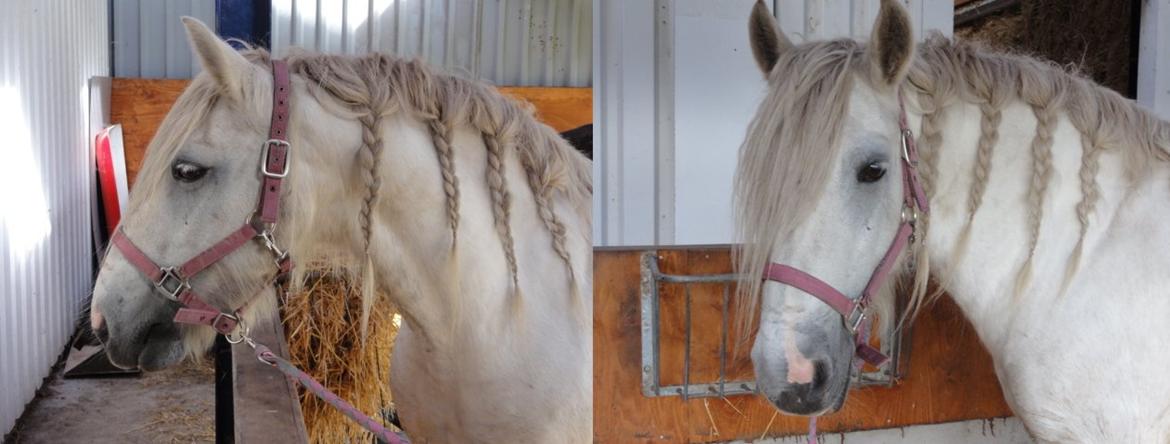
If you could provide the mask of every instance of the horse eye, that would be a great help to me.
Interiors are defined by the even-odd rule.
[[[857,171],[857,181],[863,183],[872,183],[882,179],[886,171],[885,166],[878,162],[874,162],[863,166]]]
[[[172,177],[177,181],[189,183],[197,181],[203,177],[207,172],[209,168],[203,166],[192,162],[177,160],[172,167]]]

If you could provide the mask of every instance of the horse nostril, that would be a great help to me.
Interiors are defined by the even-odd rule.
[[[814,391],[819,391],[824,388],[824,386],[828,379],[828,368],[826,362],[823,360],[816,360],[814,363],[814,377],[812,383],[812,387]]]

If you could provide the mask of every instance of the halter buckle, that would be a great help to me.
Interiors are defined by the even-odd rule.
[[[261,157],[261,171],[264,176],[279,179],[286,177],[290,168],[290,163],[288,157],[286,156],[280,171],[274,172],[268,170],[268,164],[271,147],[275,145],[290,148],[291,146],[289,142],[285,140],[275,139],[269,139],[264,144],[263,153]]]
[[[153,283],[156,289],[164,296],[172,301],[179,302],[182,295],[191,289],[189,281],[181,277],[177,272],[176,267],[161,267],[162,275],[159,280]]]

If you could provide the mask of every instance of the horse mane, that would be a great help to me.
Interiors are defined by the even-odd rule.
[[[361,220],[367,251],[369,247],[370,208],[376,200],[380,181],[376,170],[381,149],[380,121],[382,116],[395,111],[406,111],[425,122],[431,134],[439,161],[447,203],[447,212],[454,248],[459,216],[459,184],[455,174],[454,147],[450,142],[455,126],[467,125],[481,133],[487,152],[488,167],[487,176],[495,225],[502,242],[513,283],[513,302],[519,295],[519,276],[510,221],[511,196],[505,184],[504,166],[508,148],[512,148],[525,171],[538,213],[553,239],[553,249],[563,261],[570,276],[570,286],[575,289],[575,279],[567,247],[566,230],[553,209],[553,196],[564,196],[575,209],[590,203],[592,172],[590,163],[565,142],[556,132],[536,120],[531,107],[522,107],[487,84],[436,71],[420,60],[406,60],[379,53],[355,56],[298,51],[286,57],[291,72],[303,76],[332,97],[362,114],[359,118],[363,128],[363,149],[359,156],[367,189]],[[373,281],[372,266],[368,263],[362,280],[366,304],[372,303]],[[268,65],[268,53],[260,48],[243,52],[246,57]]]
[[[1017,275],[1015,293],[1020,295],[1030,283],[1032,259],[1037,243],[1047,188],[1051,181],[1053,133],[1059,116],[1065,116],[1082,137],[1082,164],[1078,174],[1082,197],[1076,208],[1080,232],[1078,241],[1067,263],[1062,286],[1066,286],[1078,268],[1091,216],[1100,197],[1097,181],[1100,155],[1106,150],[1121,154],[1130,180],[1145,176],[1153,166],[1170,161],[1170,126],[1139,105],[1081,75],[1074,66],[1062,66],[1025,55],[990,50],[976,43],[950,40],[934,32],[919,48],[917,57],[908,76],[907,87],[916,94],[923,121],[919,139],[923,158],[919,170],[928,195],[933,195],[937,172],[938,150],[942,145],[941,122],[946,107],[958,101],[974,104],[980,108],[982,129],[978,143],[974,178],[968,204],[968,221],[960,236],[949,267],[954,269],[965,251],[974,215],[980,207],[990,173],[992,152],[997,142],[1002,110],[1009,104],[1021,102],[1032,110],[1037,122],[1036,133],[1029,149],[1032,154],[1031,176],[1028,188],[1029,232],[1030,239],[1028,255]]]
[[[591,162],[571,147],[554,130],[536,120],[533,109],[503,95],[489,84],[444,73],[416,60],[405,60],[378,53],[356,56],[323,54],[296,50],[285,59],[292,74],[308,79],[312,95],[325,94],[356,113],[363,132],[359,162],[366,187],[361,224],[368,254],[371,208],[377,200],[381,179],[376,170],[383,145],[379,125],[383,116],[396,112],[407,112],[423,121],[431,134],[440,165],[453,250],[459,219],[459,184],[455,174],[454,149],[470,149],[451,144],[453,129],[464,124],[481,133],[487,150],[488,166],[487,176],[496,228],[502,240],[512,278],[515,296],[519,296],[519,282],[510,222],[511,196],[506,187],[504,169],[506,156],[515,155],[524,171],[542,222],[552,235],[554,250],[567,266],[574,295],[576,286],[566,241],[566,229],[554,209],[554,203],[561,198],[578,213],[586,211],[591,202],[592,176]],[[140,179],[130,207],[144,203],[167,175],[168,166],[184,142],[205,118],[223,93],[209,76],[197,76],[180,97],[150,143]],[[268,73],[271,55],[265,50],[246,45],[241,54]],[[366,312],[374,300],[372,265],[367,255],[362,281]],[[264,105],[264,100],[256,97],[255,106]]]
[[[968,211],[971,219],[980,206],[989,174],[992,150],[997,142],[1002,110],[1009,104],[1022,102],[1033,110],[1037,120],[1037,133],[1031,144],[1033,163],[1028,195],[1031,242],[1029,255],[1017,278],[1017,293],[1023,290],[1030,280],[1032,252],[1036,245],[1046,190],[1052,176],[1052,134],[1059,116],[1064,115],[1081,134],[1084,148],[1079,176],[1083,197],[1076,210],[1081,229],[1080,239],[1066,267],[1065,286],[1077,269],[1090,217],[1100,197],[1096,178],[1102,151],[1117,151],[1124,157],[1130,179],[1143,176],[1156,164],[1170,162],[1170,125],[1133,102],[1089,80],[1070,68],[1023,55],[990,51],[975,43],[954,41],[934,32],[919,48],[902,90],[923,116],[921,131],[917,135],[922,160],[919,170],[928,195],[933,196],[939,150],[942,146],[941,124],[947,107],[960,102],[975,104],[982,111],[981,132]],[[756,313],[762,282],[759,277],[776,242],[785,239],[811,211],[825,189],[831,161],[840,152],[839,134],[854,79],[878,85],[864,61],[865,44],[848,39],[803,43],[783,53],[768,76],[769,89],[747,131],[740,153],[734,190],[737,248],[734,259],[740,275],[736,302],[741,313]],[[922,241],[906,254],[916,257],[907,315],[913,316],[925,300],[930,263]],[[875,300],[888,315],[892,286]],[[737,324],[744,340],[755,317],[745,316]],[[970,227],[970,218],[954,255],[961,256]],[[921,239],[930,222],[923,219],[919,226]]]

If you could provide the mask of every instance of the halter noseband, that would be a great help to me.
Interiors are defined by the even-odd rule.
[[[273,103],[269,137],[263,146],[260,169],[263,178],[257,208],[250,218],[238,229],[217,243],[178,266],[159,266],[131,241],[120,226],[111,240],[126,259],[151,281],[159,294],[169,300],[177,302],[182,306],[175,315],[174,322],[210,326],[234,342],[241,340],[242,335],[232,336],[241,321],[240,310],[229,313],[218,309],[199,297],[190,284],[190,279],[207,268],[243,246],[250,240],[256,240],[274,256],[277,269],[277,281],[291,271],[293,263],[288,253],[277,246],[273,234],[279,214],[281,184],[289,169],[288,152],[290,148],[286,133],[290,107],[290,90],[287,64],[282,60],[273,60]]]
[[[904,102],[899,91],[899,103],[900,111],[899,122],[902,148],[901,159],[903,170],[903,203],[900,226],[892,243],[875,269],[860,296],[855,300],[848,297],[827,283],[797,268],[777,263],[770,263],[764,268],[763,279],[777,282],[797,288],[821,300],[840,314],[846,326],[854,337],[855,345],[855,355],[867,363],[878,367],[889,359],[868,343],[869,320],[866,312],[871,299],[887,279],[894,264],[907,245],[913,242],[919,215],[929,215],[929,203],[919,181],[917,170],[918,155],[913,134],[908,125]]]

